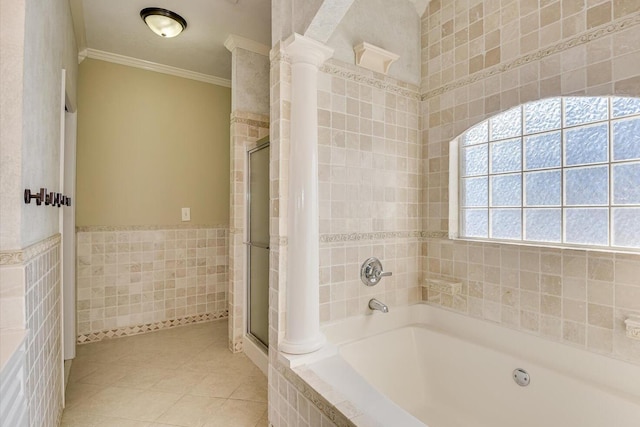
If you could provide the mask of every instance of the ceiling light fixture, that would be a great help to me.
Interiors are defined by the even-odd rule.
[[[165,38],[170,38],[179,35],[187,26],[186,20],[176,13],[166,9],[160,8],[152,7],[143,9],[140,12],[140,16],[151,30],[158,35]]]

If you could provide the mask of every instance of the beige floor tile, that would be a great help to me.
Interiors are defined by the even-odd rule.
[[[102,421],[98,423],[95,427],[149,427],[151,423],[144,421],[138,421],[119,418],[105,417]]]
[[[104,386],[113,384],[128,375],[132,371],[129,367],[118,364],[98,364],[98,369],[80,378],[76,382],[87,384],[104,385]],[[73,371],[73,363],[71,368]]]
[[[88,399],[83,399],[75,409],[80,412],[86,412],[127,419],[141,421],[154,421],[163,412],[182,397],[178,394],[159,392],[148,390],[139,390],[120,387],[108,387]]]
[[[266,410],[263,415],[260,419],[256,424],[255,427],[269,427],[268,416],[268,410]]]
[[[197,385],[190,389],[187,393],[192,395],[222,398],[228,398],[243,383],[244,379],[232,372],[216,372],[205,376]]]
[[[266,403],[262,403],[229,399],[225,402],[217,413],[215,418],[205,423],[202,427],[254,427],[264,414],[267,407]]]
[[[94,427],[100,422],[106,418],[101,415],[91,413],[74,411],[69,409],[65,408],[61,422],[60,427]]]
[[[137,367],[151,367],[161,369],[166,369],[168,370],[177,368],[184,364],[185,360],[185,355],[179,353],[171,354],[161,353],[159,352],[155,353],[150,351],[148,352],[142,352],[124,357],[119,360],[118,363],[124,366]]]
[[[200,396],[185,395],[156,420],[158,422],[187,427],[200,427],[210,420],[215,419],[218,413],[225,402],[225,399],[222,399]]]
[[[71,408],[78,405],[81,400],[88,398],[90,398],[108,386],[100,385],[89,384],[79,383],[72,383],[70,382],[67,387],[65,391],[65,409]]]
[[[127,374],[112,383],[113,386],[140,389],[149,389],[153,387],[153,385],[167,376],[169,372],[167,370],[154,367],[141,366],[139,367],[127,367]]]
[[[251,377],[244,381],[230,396],[231,399],[246,400],[260,402],[267,402],[267,381],[266,376],[263,375]]]
[[[135,427],[216,426],[233,427],[240,426],[266,426],[266,378],[244,354],[232,354],[227,347],[227,321],[219,321],[188,326],[79,346],[76,358],[72,364],[69,382],[66,392],[66,406],[61,423],[61,427]]]
[[[165,371],[164,376],[150,388],[157,391],[162,391],[174,393],[187,393],[201,382],[203,378],[202,374],[191,372],[185,372],[178,370],[173,371]]]
[[[132,349],[125,346],[121,343],[116,343],[117,339],[112,340],[108,340],[96,343],[81,345],[77,347],[76,361],[100,363],[113,363],[130,354]]]
[[[88,361],[83,361],[74,359],[72,363],[69,378],[69,383],[75,382],[90,374],[95,372],[101,368],[103,368],[105,365],[92,362]]]

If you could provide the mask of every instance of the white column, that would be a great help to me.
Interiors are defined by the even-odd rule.
[[[317,77],[318,67],[333,54],[333,50],[314,40],[294,33],[284,43],[284,49],[291,59],[291,110],[290,125],[289,188],[287,211],[288,217],[288,234],[285,337],[279,348],[285,353],[300,354],[312,352],[322,347],[325,341],[319,325],[319,219],[318,196],[318,166]]]

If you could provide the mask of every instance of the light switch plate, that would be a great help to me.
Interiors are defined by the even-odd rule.
[[[191,219],[190,213],[190,209],[189,207],[186,207],[182,208],[182,221],[190,221]]]

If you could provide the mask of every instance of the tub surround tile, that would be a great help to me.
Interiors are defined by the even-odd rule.
[[[320,410],[323,426],[325,417],[331,425],[339,427],[354,427],[358,426],[351,419],[361,415],[350,402],[349,402],[330,386],[318,377],[311,371],[305,368],[291,369],[279,363],[277,370],[284,392],[284,396],[282,392],[280,398],[287,397],[287,394],[300,396],[305,403],[298,406],[308,407],[309,404]],[[321,425],[309,423],[309,425]]]
[[[474,124],[498,112],[527,101],[564,94],[622,93],[640,96],[637,73],[628,67],[639,47],[621,40],[636,40],[640,21],[638,10],[627,10],[612,1],[610,14],[594,9],[587,18],[587,8],[566,0],[540,7],[527,0],[464,5],[430,2],[421,20],[422,80],[420,89],[393,80],[391,85],[380,83],[377,76],[332,59],[320,70],[318,98],[321,253],[320,315],[323,322],[343,319],[359,313],[373,293],[387,304],[406,304],[421,296],[420,284],[428,277],[461,282],[460,294],[422,292],[428,303],[610,356],[639,363],[640,347],[626,337],[623,316],[638,314],[633,287],[640,268],[639,259],[589,253],[448,240],[448,141]],[[283,334],[285,279],[279,271],[286,271],[286,215],[277,208],[286,204],[288,150],[290,64],[276,43],[271,55],[272,186],[276,207],[272,212],[273,247],[271,265],[270,345],[275,349]],[[270,357],[269,420],[276,426],[335,424],[321,409],[323,405],[308,398],[279,369],[274,355]],[[358,285],[359,262],[375,254],[394,275],[376,289],[361,291]],[[404,278],[395,277],[395,272],[406,272]]]
[[[566,0],[538,6],[524,0],[518,0],[505,4],[470,5],[482,9],[483,35],[472,41],[469,36],[478,32],[464,11],[453,12],[454,7],[430,4],[422,18],[422,156],[421,210],[423,230],[446,233],[448,229],[449,142],[471,126],[497,113],[522,103],[553,96],[572,95],[613,95],[640,96],[640,86],[623,82],[639,78],[637,69],[629,65],[637,56],[640,46],[629,41],[638,38],[640,18],[637,7],[630,8],[617,1],[594,2],[586,6]],[[640,360],[640,345],[626,336],[623,318],[640,313],[637,278],[640,273],[640,255],[506,245],[427,237],[422,252],[422,270],[426,277],[460,280],[463,284],[461,299],[468,304],[454,306],[453,299],[429,293],[423,295],[429,302],[473,316],[637,364]],[[497,302],[492,287],[499,285],[501,298]]]
[[[432,291],[434,295],[438,293],[444,293],[452,295],[456,295],[461,293],[462,289],[462,283],[454,281],[442,279],[430,278],[426,278],[422,286],[427,289],[431,293]]]

